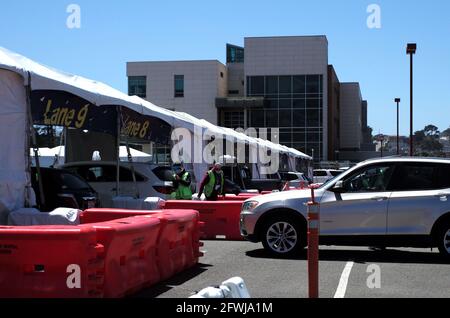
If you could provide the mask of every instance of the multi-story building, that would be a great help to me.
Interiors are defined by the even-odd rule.
[[[278,128],[280,143],[297,149],[314,157],[317,161],[326,160],[335,160],[340,151],[359,151],[363,142],[364,126],[362,122],[363,102],[358,83],[340,83],[333,66],[328,64],[328,39],[324,36],[291,36],[287,37],[248,37],[244,39],[244,47],[226,44],[226,66],[218,61],[127,62],[127,74],[129,81],[129,93],[141,96],[155,104],[173,110],[186,112],[196,117],[205,119],[215,124],[232,128]]]

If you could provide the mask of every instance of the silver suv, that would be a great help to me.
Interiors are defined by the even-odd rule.
[[[320,205],[320,245],[326,245],[393,247],[438,247],[444,257],[450,258],[450,160],[421,158],[389,158],[365,161],[324,184],[314,192]],[[293,254],[307,245],[307,210],[305,205],[310,199],[310,190],[291,191],[261,196],[245,201],[241,213],[241,235],[251,242],[262,242],[266,250],[275,255],[281,256]]]

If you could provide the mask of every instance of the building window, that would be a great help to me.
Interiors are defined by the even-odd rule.
[[[244,111],[224,111],[223,114],[223,126],[234,129],[240,128],[244,128]]]
[[[244,61],[244,48],[237,46],[229,44],[228,43],[226,47],[227,55],[227,63],[243,63]]]
[[[251,97],[262,96],[265,100],[263,109],[257,109],[249,111],[247,119],[248,127],[261,128],[265,128],[280,127],[280,143],[297,149],[307,154],[314,153],[315,160],[322,160],[323,134],[323,75],[287,75],[283,76],[247,76],[247,96]]]
[[[135,95],[140,97],[142,98],[146,98],[146,76],[129,76],[128,79],[128,94],[131,96]]]
[[[184,97],[184,75],[175,75],[174,78],[174,97]]]

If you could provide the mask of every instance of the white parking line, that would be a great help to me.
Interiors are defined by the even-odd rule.
[[[334,298],[344,298],[346,292],[348,281],[354,262],[347,262],[347,263],[341,275],[340,281],[338,287],[334,296]]]

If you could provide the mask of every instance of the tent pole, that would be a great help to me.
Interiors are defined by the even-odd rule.
[[[117,137],[116,144],[117,142],[116,148],[116,152],[117,156],[116,161],[116,196],[120,196],[120,146],[121,126],[120,116],[121,112],[121,107],[117,105]]]
[[[127,153],[128,162],[129,162],[132,175],[133,184],[135,189],[135,198],[139,199],[140,197],[139,190],[137,184],[135,171],[132,157],[129,145],[128,135],[126,134],[124,134],[125,138]],[[120,107],[120,114],[119,116],[122,124],[124,124],[122,110]],[[119,148],[119,157],[120,155],[120,146]]]
[[[31,75],[28,71],[28,83],[26,87],[28,117],[29,125],[29,134],[31,135],[31,139],[35,158],[36,167],[39,191],[39,199],[40,203],[39,208],[42,209],[45,205],[45,198],[43,189],[43,185],[41,175],[42,177],[40,166],[39,155],[36,136],[36,132],[34,128],[33,123],[31,107]]]
[[[137,184],[135,171],[132,156],[130,150],[128,139],[126,136],[126,145],[128,161],[129,162],[132,175],[132,178],[135,190],[135,196],[138,200],[140,197],[139,190]]]

